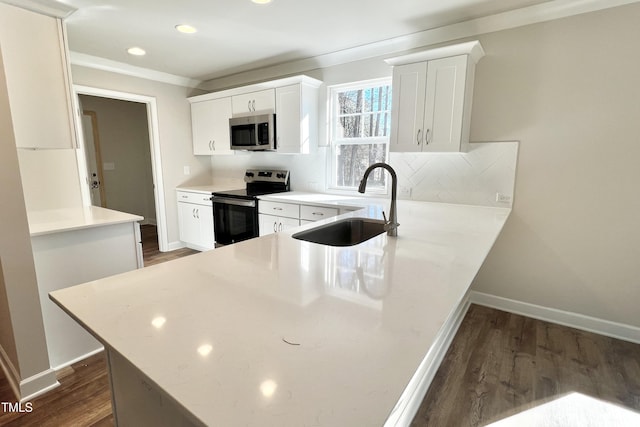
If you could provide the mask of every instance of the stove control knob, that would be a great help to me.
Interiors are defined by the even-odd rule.
[[[247,172],[246,171],[245,176],[250,177],[254,177],[254,173],[252,172]]]

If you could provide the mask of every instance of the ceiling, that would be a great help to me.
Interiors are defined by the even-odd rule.
[[[542,3],[549,0],[275,0],[271,4],[259,5],[245,0],[59,0],[77,9],[66,20],[70,51],[184,77],[204,81],[245,71],[318,56],[411,34],[438,27]],[[190,24],[198,29],[195,34],[181,34],[174,29],[177,24]],[[145,56],[130,56],[126,50],[133,46],[141,47],[147,52]]]

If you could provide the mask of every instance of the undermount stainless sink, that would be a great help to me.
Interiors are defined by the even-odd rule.
[[[332,246],[351,246],[365,241],[386,231],[384,221],[367,218],[348,218],[293,234],[292,237],[301,240]]]

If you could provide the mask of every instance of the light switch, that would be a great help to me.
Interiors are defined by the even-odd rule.
[[[108,170],[115,170],[115,163],[111,162],[104,162],[103,165],[103,170],[107,171]]]
[[[183,171],[184,171],[184,175],[190,175],[190,166],[184,166]]]

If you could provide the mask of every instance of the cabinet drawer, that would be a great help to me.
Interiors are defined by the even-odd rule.
[[[180,202],[192,203],[202,205],[212,206],[211,198],[211,194],[207,193],[191,192],[181,191],[177,191],[177,201]]]
[[[331,217],[338,215],[338,208],[334,208],[315,206],[302,205],[300,208],[300,219],[314,221],[323,219]]]
[[[300,206],[296,204],[285,203],[266,201],[261,200],[258,204],[259,213],[278,216],[282,217],[286,217],[298,219],[300,214]]]

